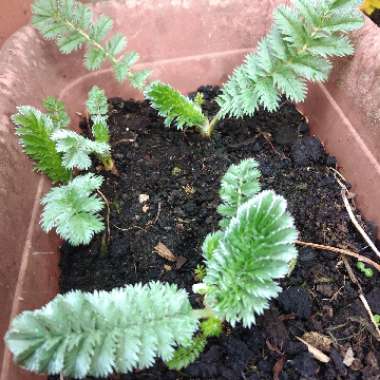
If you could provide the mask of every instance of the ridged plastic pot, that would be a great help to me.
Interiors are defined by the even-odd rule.
[[[75,111],[82,112],[87,92],[93,84],[105,87],[108,96],[139,97],[128,85],[119,86],[108,69],[89,74],[82,65],[82,52],[67,56],[60,55],[53,43],[44,41],[31,26],[25,26],[7,40],[0,51],[0,242],[0,335],[3,336],[11,319],[22,310],[41,306],[53,297],[58,289],[58,240],[54,234],[46,235],[39,228],[40,198],[49,189],[49,180],[32,172],[32,163],[22,153],[9,118],[15,111],[17,105],[28,104],[39,107],[44,97],[50,95],[59,96],[67,103],[74,127],[78,121]],[[107,14],[115,19],[115,30],[121,31],[129,37],[129,46],[141,54],[140,68],[147,67],[153,69],[154,77],[170,83],[184,92],[191,91],[203,84],[221,84],[241,61],[246,53],[254,49],[258,41],[270,27],[272,11],[275,6],[286,1],[232,0],[111,0],[93,5],[95,12]],[[328,84],[310,86],[309,98],[300,108],[310,121],[312,130],[325,144],[330,154],[335,155],[343,174],[352,182],[358,205],[368,219],[380,224],[380,163],[380,31],[368,20],[365,27],[354,35],[357,55],[339,61]],[[33,380],[34,376],[19,369],[12,364],[11,356],[0,339],[1,380]]]

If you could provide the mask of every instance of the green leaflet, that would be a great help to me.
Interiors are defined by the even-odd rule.
[[[111,148],[109,144],[110,140],[110,136],[108,124],[107,125],[109,107],[108,106],[108,101],[104,90],[96,86],[93,86],[88,95],[88,99],[86,103],[87,109],[89,113],[93,123],[92,128],[92,133],[95,139],[95,144],[101,149],[92,149],[93,152],[95,152],[103,163],[110,159],[112,162],[111,153]],[[102,149],[102,145],[103,147],[107,146],[107,149]]]
[[[210,337],[218,337],[222,332],[222,323],[219,319],[215,318],[210,318],[200,323],[200,331],[189,343],[178,348],[175,352],[171,360],[166,363],[169,369],[181,370],[181,369],[185,368],[198,359],[198,358],[204,350],[207,344],[207,339]]]
[[[172,359],[166,363],[169,369],[174,370],[180,370],[187,367],[197,359],[204,350],[207,344],[207,338],[201,334],[193,338],[193,340],[187,345],[183,346],[176,350]]]
[[[155,281],[145,285],[139,284],[106,292],[102,291],[91,293],[75,291],[63,295],[59,295],[42,309],[24,312],[14,319],[6,335],[5,340],[17,363],[23,367],[37,373],[60,374],[80,379],[87,376],[108,377],[114,372],[127,373],[136,368],[142,369],[152,366],[157,356],[168,362],[173,356],[175,346],[184,344],[191,339],[198,326],[198,321],[193,313],[186,291],[177,289],[176,285],[162,284]]]
[[[43,101],[43,106],[46,110],[48,115],[51,119],[57,128],[63,128],[67,127],[70,123],[70,118],[65,110],[65,106],[63,102],[54,97],[50,96]]]
[[[203,113],[201,107],[196,103],[192,101],[170,86],[157,81],[150,84],[145,91],[145,96],[150,102],[152,107],[158,111],[159,115],[165,118],[165,126],[169,127],[174,123],[178,129],[182,129],[186,127],[197,127],[201,129],[209,122]]]
[[[248,327],[255,323],[255,316],[263,313],[265,309],[269,307],[269,300],[276,297],[282,289],[275,280],[285,276],[288,272],[290,262],[298,256],[294,245],[297,235],[293,220],[287,211],[285,199],[271,191],[263,191],[240,206],[235,217],[231,220],[225,232],[220,232],[204,246],[205,252],[207,274],[203,281],[205,288],[205,303],[221,320],[225,319],[234,326],[238,322],[242,322],[244,326]]]
[[[277,110],[282,95],[295,102],[302,102],[307,95],[306,80],[317,81],[323,81],[327,79],[331,69],[330,57],[342,57],[353,53],[352,42],[343,34],[359,28],[363,25],[363,15],[357,10],[357,0],[292,0],[292,7],[286,6],[279,6],[274,13],[274,24],[271,31],[260,42],[255,53],[248,55],[245,62],[238,68],[234,72],[222,89],[222,94],[216,99],[221,109],[218,116],[223,117],[228,115],[235,117],[252,116],[260,106],[272,111]]]
[[[128,78],[133,79],[133,86],[136,82],[135,76],[130,73],[131,66],[137,62],[138,56],[136,52],[125,53],[124,51],[127,45],[127,41],[126,37],[118,33],[109,38],[107,38],[110,31],[113,25],[113,21],[107,16],[101,15],[94,21],[93,13],[89,7],[76,0],[35,0],[32,7],[32,23],[46,39],[51,39],[55,40],[60,51],[64,54],[69,54],[79,49],[85,45],[86,49],[84,64],[88,70],[98,70],[107,60],[111,63],[114,69],[114,73],[117,80],[121,82]]]
[[[109,154],[110,150],[110,146],[104,142],[99,142],[88,139],[73,131],[67,130],[58,130],[52,134],[52,139],[56,144],[56,148],[58,152],[62,153],[62,162],[65,167],[69,169],[77,168],[82,170],[91,168],[92,162],[89,154],[97,154],[101,156]]]
[[[259,181],[261,174],[258,168],[258,163],[253,159],[242,160],[238,165],[231,165],[222,179],[219,194],[222,202],[218,207],[218,213],[224,218],[219,222],[220,227],[227,227],[231,218],[235,216],[239,206],[251,198],[261,190],[261,186]]]
[[[92,193],[100,188],[103,181],[102,177],[89,173],[89,174],[78,176],[66,185],[52,188],[46,196],[42,199],[41,203],[44,207],[42,212],[41,225],[44,231],[48,232],[54,228],[60,236],[74,246],[82,244],[89,244],[94,234],[104,231],[104,224],[99,214],[103,208],[104,204],[100,197]]]
[[[22,106],[17,108],[18,112],[12,116],[13,123],[17,126],[16,133],[19,136],[21,144],[25,153],[35,161],[35,166],[36,170],[45,174],[54,182],[67,182],[71,176],[71,171],[64,167],[61,157],[57,150],[52,137],[53,132],[62,125],[58,123],[54,124],[51,118],[33,107],[27,106]]]
[[[88,99],[86,103],[87,109],[90,115],[93,116],[99,115],[103,116],[108,114],[108,101],[106,96],[105,91],[97,86],[93,86],[91,90],[89,91],[88,95]]]

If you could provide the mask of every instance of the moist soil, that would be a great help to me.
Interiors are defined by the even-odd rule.
[[[100,167],[93,168],[106,178],[102,191],[108,200],[110,208],[109,224],[110,234],[108,247],[106,235],[96,237],[89,247],[73,248],[67,245],[62,247],[60,288],[63,293],[73,289],[88,291],[118,287],[139,282],[146,283],[152,280],[166,281],[187,289],[194,307],[201,307],[201,299],[191,293],[196,265],[202,263],[201,246],[207,234],[217,229],[219,217],[215,209],[219,203],[218,190],[221,178],[231,164],[252,156],[260,163],[263,189],[273,189],[287,199],[302,240],[351,249],[369,257],[374,257],[351,223],[342,202],[341,191],[332,169],[336,167],[336,159],[327,154],[319,140],[309,135],[309,128],[303,116],[297,112],[294,106],[284,101],[277,113],[271,113],[261,110],[252,118],[236,120],[227,119],[220,123],[211,139],[205,139],[192,130],[180,131],[164,127],[163,121],[146,102],[125,101],[116,97],[110,100],[110,125],[113,154],[119,175],[103,172]],[[300,247],[298,262],[291,276],[281,281],[284,291],[278,299],[271,302],[271,307],[251,329],[226,326],[221,337],[210,340],[204,352],[196,362],[180,372],[170,371],[160,362],[150,369],[112,378],[123,380],[143,380],[210,379],[217,380],[358,379],[379,380],[380,346],[376,334],[358,297],[358,289],[350,280],[342,259],[335,254]],[[374,313],[380,313],[380,273],[368,279],[356,267],[356,262],[349,260]],[[323,349],[330,361],[326,364],[316,359],[297,338],[312,331],[319,340],[314,345]],[[218,89],[203,86],[205,112],[212,116],[217,110],[215,99]],[[158,243],[163,243],[177,258],[176,262],[167,261],[154,251]],[[370,236],[375,237],[375,227],[361,219],[359,212],[354,211]],[[330,345],[320,344],[322,334]]]

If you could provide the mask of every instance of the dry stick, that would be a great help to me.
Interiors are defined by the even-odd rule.
[[[347,197],[348,190],[342,181],[337,178],[337,174],[343,181],[347,182],[343,175],[339,171],[332,169],[335,174],[335,177],[342,189],[342,198],[346,209],[352,222],[367,243],[374,252],[380,257],[380,253],[375,245],[360,225],[355,216],[352,209]],[[342,259],[345,265],[347,271],[352,282],[358,286],[359,292],[359,297],[370,318],[371,321],[374,326],[379,338],[380,338],[380,330],[378,325],[375,320],[371,309],[364,295],[362,288],[353,271],[349,263],[346,258],[342,256]],[[360,260],[369,263],[367,260],[373,261],[366,258],[366,260]]]
[[[379,251],[368,235],[361,226],[357,220],[353,212],[352,206],[351,206],[346,194],[348,193],[348,189],[347,188],[342,181],[341,181],[336,177],[335,177],[342,189],[342,198],[346,209],[352,222],[358,231],[362,236],[367,243],[368,245],[378,257],[380,257],[380,253]],[[346,181],[342,174],[338,171],[335,169],[331,168],[332,171],[337,175],[344,181]]]
[[[363,262],[373,267],[380,272],[380,265],[368,258],[352,251],[345,249],[337,248],[335,247],[318,244],[300,241],[297,240],[295,243],[302,246],[313,248],[315,249],[328,251],[343,255],[350,256],[355,258],[359,261]]]
[[[371,321],[374,326],[376,331],[378,335],[378,340],[380,340],[380,331],[379,327],[374,318],[374,316],[370,307],[364,295],[364,293],[361,286],[354,273],[346,257],[342,257],[342,259],[345,265],[347,271],[352,282],[358,287],[359,293],[359,297],[370,318]]]
[[[346,190],[342,190],[342,196],[344,204],[352,222],[356,228],[362,236],[367,243],[370,248],[374,251],[379,258],[380,256],[380,252],[372,241],[367,234],[360,225],[356,218],[354,214],[351,206],[346,195]]]

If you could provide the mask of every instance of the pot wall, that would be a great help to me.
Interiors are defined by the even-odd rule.
[[[0,47],[7,38],[21,27],[27,23],[30,18],[30,7],[33,0],[3,0],[0,5]]]
[[[42,99],[48,95],[60,96],[67,104],[75,127],[78,121],[75,111],[83,111],[88,90],[95,84],[104,87],[109,96],[138,97],[137,93],[127,85],[119,86],[108,69],[89,74],[82,66],[82,53],[66,56],[59,55],[54,44],[44,41],[30,26],[26,26],[10,38],[0,50],[0,65],[2,72],[0,79],[0,207],[3,211],[0,223],[1,252],[0,257],[0,336],[4,334],[12,317],[23,310],[41,306],[57,293],[57,250],[58,242],[55,236],[43,234],[38,224],[40,212],[39,200],[49,187],[48,179],[32,172],[32,164],[20,150],[9,116],[15,112],[16,105],[27,104],[40,106]],[[111,0],[94,5],[95,11],[118,17],[114,28],[129,36],[129,47],[139,52],[142,57],[140,67],[152,68],[154,77],[170,83],[186,93],[203,84],[221,84],[241,61],[246,53],[254,48],[271,24],[271,15],[274,5],[287,1],[229,0]],[[371,85],[380,79],[380,58],[372,46],[379,38],[379,31],[368,21],[365,31],[357,33],[358,52],[355,57],[340,62],[331,81],[325,86],[314,86],[308,100],[301,108],[310,120],[313,130],[326,144],[331,154],[336,155],[344,173],[354,186],[360,207],[369,218],[380,224],[376,209],[380,204],[380,193],[376,187],[380,182],[380,151],[375,143],[379,141],[380,86]],[[33,377],[14,366],[8,351],[4,351],[0,340],[1,380],[33,379]],[[367,69],[366,80],[359,80],[362,66]],[[354,95],[369,93],[366,99]]]

